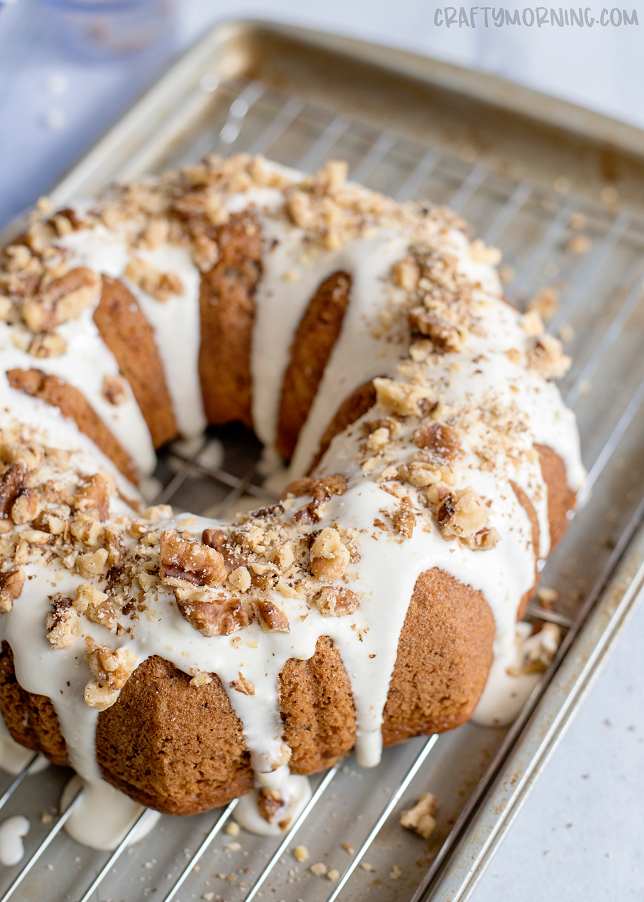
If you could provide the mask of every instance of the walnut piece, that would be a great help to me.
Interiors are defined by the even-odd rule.
[[[269,600],[257,600],[252,603],[260,624],[265,631],[290,632],[290,626],[287,615],[273,602]]]
[[[440,462],[454,460],[461,452],[461,440],[455,428],[439,423],[433,423],[432,425],[419,428],[414,432],[413,439],[415,445],[421,449],[425,449],[430,453],[432,460]]]
[[[240,693],[251,696],[255,695],[255,686],[250,680],[246,679],[240,671],[238,673],[238,679],[234,680],[229,683],[230,687]]]
[[[204,588],[194,588],[190,583],[184,583],[183,587],[179,586],[175,587],[174,591],[177,604],[182,615],[193,627],[207,637],[224,636],[245,628],[250,624],[251,619],[238,598],[225,599],[215,597],[211,590]]]
[[[128,395],[125,382],[121,377],[111,374],[105,374],[102,386],[102,393],[105,399],[113,406],[120,406],[128,400]]]
[[[389,413],[399,416],[416,416],[425,411],[425,407],[431,409],[435,404],[431,400],[429,389],[422,386],[396,382],[390,379],[377,377],[372,381],[376,390],[377,402]]]
[[[86,685],[84,691],[84,700],[87,705],[101,712],[112,706],[117,701],[119,694],[119,690],[102,683],[98,680],[91,680]]]
[[[397,473],[401,480],[417,487],[425,487],[441,481],[441,469],[423,461],[413,461],[405,465],[400,465],[397,469]]]
[[[392,280],[395,285],[410,293],[416,290],[420,276],[420,269],[413,257],[409,256],[404,258],[393,265],[391,272]]]
[[[537,370],[545,379],[558,378],[566,374],[572,363],[571,358],[564,354],[561,342],[557,339],[545,333],[537,339],[534,347],[528,354],[528,368]]]
[[[29,345],[27,350],[30,355],[40,359],[44,359],[52,357],[58,357],[64,355],[67,349],[67,343],[64,337],[55,331],[50,333],[40,334],[34,336]]]
[[[348,589],[339,587],[325,586],[318,593],[314,599],[321,613],[325,616],[342,616],[348,614],[354,613],[360,605],[360,598],[358,594]]]
[[[26,488],[19,494],[11,508],[11,516],[15,524],[19,525],[28,523],[35,519],[39,512],[40,508],[40,502],[37,492],[31,488]]]
[[[436,315],[427,311],[422,306],[411,309],[408,319],[412,334],[420,334],[429,338],[438,350],[446,352],[458,352],[463,349],[464,339],[463,331],[455,326],[445,322]]]
[[[79,633],[79,621],[77,612],[74,607],[71,598],[61,593],[51,597],[52,609],[46,616],[47,637],[53,648],[60,649],[70,647]]]
[[[90,578],[103,575],[105,571],[108,557],[108,552],[105,548],[100,548],[96,551],[84,554],[79,554],[76,560],[76,566],[81,576],[85,578]]]
[[[314,541],[310,553],[311,561],[310,565],[312,574],[322,580],[328,581],[340,578],[344,574],[350,559],[350,553],[341,540],[340,535],[336,529],[328,527],[321,531]]]
[[[76,610],[86,616],[89,621],[104,626],[112,632],[116,632],[118,627],[117,612],[115,606],[106,593],[100,591],[88,584],[82,584],[78,586],[76,598],[73,603]]]
[[[126,277],[143,291],[162,302],[166,301],[173,295],[179,295],[183,293],[184,287],[179,277],[173,273],[162,273],[141,259],[134,256],[128,263],[125,270]]]
[[[403,496],[400,506],[393,516],[392,519],[395,532],[405,538],[411,538],[413,534],[413,530],[416,523],[416,516],[413,510],[412,504],[409,498]]]
[[[251,576],[246,566],[240,566],[231,572],[228,577],[230,584],[239,592],[244,593],[251,587]]]
[[[7,612],[12,610],[14,601],[20,597],[24,586],[25,578],[25,574],[23,570],[19,569],[14,569],[0,574],[0,611]]]
[[[12,509],[14,503],[25,487],[29,472],[26,465],[21,461],[10,464],[0,479],[0,517],[8,518]]]
[[[436,822],[432,815],[438,810],[440,804],[437,798],[431,793],[423,793],[419,797],[415,805],[409,810],[402,812],[399,821],[402,826],[417,833],[423,838],[428,839],[431,835],[436,825]]]
[[[121,647],[113,651],[109,646],[96,644],[93,640],[87,639],[91,646],[85,654],[85,658],[91,672],[99,683],[113,689],[120,690],[126,683],[136,666],[137,658],[133,652],[125,647]]]
[[[85,267],[79,267],[52,281],[38,294],[23,305],[22,314],[27,327],[34,333],[52,332],[58,325],[78,317],[83,310],[93,304],[99,295],[101,284],[99,276],[92,270]]]
[[[179,536],[176,530],[167,530],[162,533],[160,554],[161,562],[161,575],[164,581],[171,579],[178,579],[189,582],[198,586],[214,586],[223,582],[227,576],[227,571],[222,554],[218,551],[206,545],[186,540]]]
[[[74,510],[88,512],[95,512],[102,523],[109,517],[110,497],[110,487],[106,479],[100,474],[95,474],[89,477],[83,477],[79,482],[78,487],[71,503]]]

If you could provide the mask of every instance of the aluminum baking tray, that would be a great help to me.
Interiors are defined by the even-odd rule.
[[[462,900],[470,894],[641,597],[644,578],[644,357],[642,353],[644,248],[644,132],[497,79],[396,50],[286,26],[245,21],[218,25],[178,62],[50,193],[56,205],[90,195],[108,183],[194,161],[206,153],[253,152],[308,170],[331,158],[348,159],[352,178],[400,198],[425,197],[452,205],[472,223],[472,231],[503,250],[502,273],[509,297],[520,307],[543,288],[554,288],[561,300],[549,329],[561,336],[575,363],[560,388],[578,416],[589,477],[575,522],[542,573],[542,583],[560,594],[551,612],[533,603],[530,616],[556,621],[565,631],[561,650],[513,728],[491,729],[468,724],[440,737],[420,738],[386,751],[381,767],[365,772],[350,758],[313,779],[313,800],[291,832],[281,840],[224,832],[234,806],[188,819],[164,817],[153,835],[113,854],[94,852],[67,838],[57,802],[70,772],[56,768],[0,781],[2,816],[25,813],[31,820],[24,861],[0,872],[0,898],[70,900],[247,900],[266,897],[287,902],[336,900]],[[268,499],[257,473],[260,446],[246,431],[234,426],[210,431],[202,441],[175,443],[163,453],[156,475],[160,500],[213,516],[259,506]],[[397,822],[400,811],[429,789],[442,801],[436,831],[428,842],[403,830]],[[320,862],[339,873],[334,880],[312,874],[308,866]],[[295,845],[306,845],[311,859],[302,865],[291,854]]]

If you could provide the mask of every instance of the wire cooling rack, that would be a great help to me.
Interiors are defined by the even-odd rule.
[[[559,623],[572,638],[620,548],[641,520],[640,503],[644,493],[644,356],[642,352],[644,223],[622,211],[614,191],[605,190],[601,207],[569,194],[565,177],[548,186],[514,178],[511,171],[491,171],[478,163],[470,146],[455,157],[281,93],[257,81],[220,83],[214,75],[204,75],[197,91],[140,145],[116,175],[125,178],[195,161],[207,153],[259,152],[285,164],[311,171],[331,158],[347,159],[351,178],[400,199],[425,198],[448,204],[472,223],[473,234],[503,249],[502,277],[509,297],[519,308],[546,289],[559,299],[548,331],[561,337],[574,365],[559,386],[578,419],[588,477],[574,523],[542,574],[542,583],[555,588],[559,597],[550,611],[533,602],[529,614]],[[351,757],[313,779],[313,797],[288,834],[279,839],[227,832],[236,801],[221,810],[187,819],[164,817],[153,833],[133,846],[128,844],[146,811],[113,853],[99,853],[78,845],[62,830],[71,809],[61,815],[56,807],[70,772],[53,766],[36,775],[26,767],[16,778],[3,777],[2,815],[27,814],[31,823],[23,862],[0,871],[0,902],[8,899],[95,900],[247,900],[265,897],[276,901],[411,900],[453,848],[469,815],[518,732],[465,725],[453,733],[417,739],[385,753],[380,768],[363,772]],[[173,443],[161,456],[156,474],[159,501],[216,518],[260,506],[273,497],[263,489],[257,469],[262,448],[241,426],[213,429],[200,441]],[[437,830],[429,843],[398,826],[399,812],[429,788],[441,799]],[[292,854],[296,845],[306,846],[310,860],[301,863]],[[325,867],[316,875],[309,866],[318,862]]]

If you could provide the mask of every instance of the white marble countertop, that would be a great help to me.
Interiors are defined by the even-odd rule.
[[[541,902],[546,899],[594,900],[644,898],[644,869],[640,843],[644,830],[644,717],[644,684],[641,661],[644,657],[644,610],[640,610],[518,817],[513,829],[473,895],[476,902]],[[175,53],[189,45],[206,26],[221,19],[246,16],[290,21],[403,47],[504,76],[644,127],[642,30],[644,26],[644,2],[635,2],[641,26],[587,29],[434,27],[435,4],[424,0],[329,0],[315,5],[289,0],[182,0]],[[89,64],[73,60],[59,45],[50,24],[35,0],[20,0],[14,5],[0,8],[0,226],[30,204],[54,182],[167,65],[167,58],[145,63]]]

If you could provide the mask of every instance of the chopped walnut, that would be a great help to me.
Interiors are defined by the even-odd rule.
[[[571,358],[565,355],[560,341],[546,333],[540,336],[537,340],[535,346],[528,354],[528,367],[537,371],[545,378],[558,378],[566,374],[571,364]]]
[[[192,254],[194,262],[202,273],[210,271],[216,264],[219,258],[219,249],[216,243],[204,234],[200,234],[195,237],[193,241],[193,250]]]
[[[120,690],[113,688],[97,680],[91,680],[86,685],[84,691],[84,700],[86,705],[101,712],[112,706],[118,699]]]
[[[423,461],[414,461],[405,465],[400,465],[394,473],[398,475],[401,480],[417,487],[426,487],[440,481],[442,477],[440,468]]]
[[[84,613],[88,620],[103,626],[115,633],[118,625],[116,608],[106,593],[100,591],[88,584],[82,584],[78,586],[76,598],[73,603],[76,610],[80,613]]]
[[[392,519],[395,532],[403,537],[407,539],[412,537],[414,527],[416,523],[416,516],[413,510],[412,504],[409,498],[403,497],[400,506],[393,515]]]
[[[416,261],[411,257],[406,257],[393,265],[391,273],[393,282],[397,286],[410,293],[416,290],[420,276],[420,269]]]
[[[360,605],[360,598],[358,594],[348,589],[328,586],[324,586],[313,599],[324,616],[342,616],[346,614],[354,613]]]
[[[237,630],[246,628],[250,624],[251,619],[239,600],[234,598],[230,599],[214,597],[213,591],[206,588],[195,588],[188,583],[184,583],[185,588],[176,587],[174,591],[177,604],[182,615],[193,627],[207,637],[213,637],[221,635],[229,635]]]
[[[110,688],[120,690],[125,684],[134,670],[137,662],[137,657],[132,651],[122,646],[114,651],[107,646],[94,643],[90,638],[87,644],[91,644],[84,656],[94,677],[102,684],[106,684]]]
[[[553,318],[560,306],[560,301],[559,292],[553,288],[544,288],[537,293],[528,303],[527,307],[528,311],[535,311],[539,314],[543,321],[548,322]]]
[[[41,359],[53,357],[59,357],[65,354],[67,349],[67,343],[64,337],[56,332],[35,335],[28,346],[27,350],[30,355]]]
[[[404,416],[414,416],[420,413],[424,402],[428,402],[430,397],[429,390],[422,386],[396,382],[387,378],[374,378],[373,383],[376,390],[377,400],[387,411],[395,415]]]
[[[308,849],[302,845],[297,845],[293,851],[294,856],[298,862],[302,863],[308,860],[310,856]]]
[[[484,500],[469,487],[464,490],[448,494],[441,505],[437,515],[442,535],[447,539],[455,537],[462,538],[473,549],[487,550],[493,547],[497,542],[499,537],[497,531],[488,529],[489,510]],[[484,530],[484,534],[478,541],[475,537]]]
[[[436,822],[432,815],[438,810],[440,804],[437,798],[431,793],[423,793],[419,797],[415,805],[410,809],[401,814],[399,821],[402,826],[417,833],[423,838],[428,839],[431,835],[436,826]]]
[[[84,309],[92,305],[98,297],[101,287],[100,277],[94,272],[84,266],[69,271],[61,277],[52,281],[36,296],[25,302],[22,309],[22,314],[27,327],[34,333],[51,332],[59,325],[69,320],[77,318]]]
[[[228,579],[233,588],[242,593],[244,593],[251,587],[251,576],[246,566],[240,566],[234,570],[228,575]]]
[[[486,264],[493,266],[497,266],[501,262],[502,254],[498,248],[491,246],[486,246],[481,239],[475,239],[470,246],[470,257],[475,263]]]
[[[343,576],[350,559],[350,553],[341,540],[340,535],[336,529],[327,527],[321,531],[314,541],[310,551],[311,561],[311,572],[319,579],[327,581],[338,579]]]
[[[458,352],[463,349],[464,339],[463,330],[442,320],[436,315],[419,306],[409,313],[409,324],[411,331],[428,337],[436,348],[445,352]]]
[[[457,431],[452,427],[439,423],[435,423],[430,426],[420,428],[414,432],[413,439],[415,445],[420,448],[428,450],[432,458],[441,461],[453,461],[461,452],[461,440]]]
[[[230,687],[240,693],[251,696],[255,695],[255,686],[251,681],[244,677],[240,670],[238,673],[238,679],[234,680],[229,683]]]
[[[17,497],[11,509],[11,516],[15,524],[19,525],[28,523],[35,519],[39,512],[40,508],[40,503],[38,495],[34,489],[26,488]]]
[[[71,502],[74,509],[79,511],[96,513],[101,522],[105,522],[109,516],[110,498],[110,487],[105,477],[100,474],[93,474],[92,476],[80,478],[77,490]]]
[[[553,660],[561,641],[561,631],[557,625],[550,623],[544,623],[540,630],[524,641],[523,646],[524,657],[521,669],[521,673],[537,673],[544,672]]]
[[[538,310],[532,309],[522,316],[521,321],[522,330],[530,337],[536,337],[540,335],[544,332],[544,323]]]
[[[276,789],[261,789],[258,795],[257,806],[260,814],[268,823],[272,822],[279,810],[285,806],[280,791]]]
[[[0,517],[8,518],[12,509],[14,503],[25,487],[29,471],[23,461],[10,464],[0,479]]]
[[[252,603],[260,624],[265,631],[286,632],[290,632],[290,626],[287,615],[276,605],[271,600],[257,600]]]
[[[199,672],[194,675],[190,681],[190,685],[194,686],[199,688],[212,683],[212,677],[208,673],[204,672]]]
[[[79,554],[76,561],[78,570],[81,576],[88,578],[99,576],[104,574],[108,557],[108,551],[102,547],[97,550],[86,554]]]
[[[143,515],[146,519],[154,521],[171,517],[173,512],[172,507],[169,505],[162,504],[160,505],[150,506],[145,510]]]
[[[227,573],[223,558],[220,552],[206,545],[189,541],[180,537],[176,530],[167,530],[162,533],[160,554],[161,562],[161,576],[168,585],[170,580],[177,579],[189,582],[199,586],[212,586],[220,584],[226,579]]]
[[[74,607],[71,598],[60,593],[51,597],[52,609],[46,616],[47,639],[54,648],[59,649],[70,647],[79,633],[79,621],[77,612]]]
[[[23,589],[25,580],[25,574],[23,570],[19,569],[13,569],[0,574],[0,611],[7,612],[12,610],[14,601],[19,598]]]
[[[128,279],[142,290],[162,302],[166,301],[173,295],[183,294],[184,286],[177,274],[160,272],[140,258],[134,257],[129,262],[124,272]]]
[[[102,389],[103,397],[114,406],[120,406],[128,400],[128,395],[125,382],[121,377],[110,374],[106,374],[103,380]]]
[[[143,241],[148,248],[155,249],[168,241],[169,233],[169,220],[164,217],[152,217],[144,230],[142,235]]]

